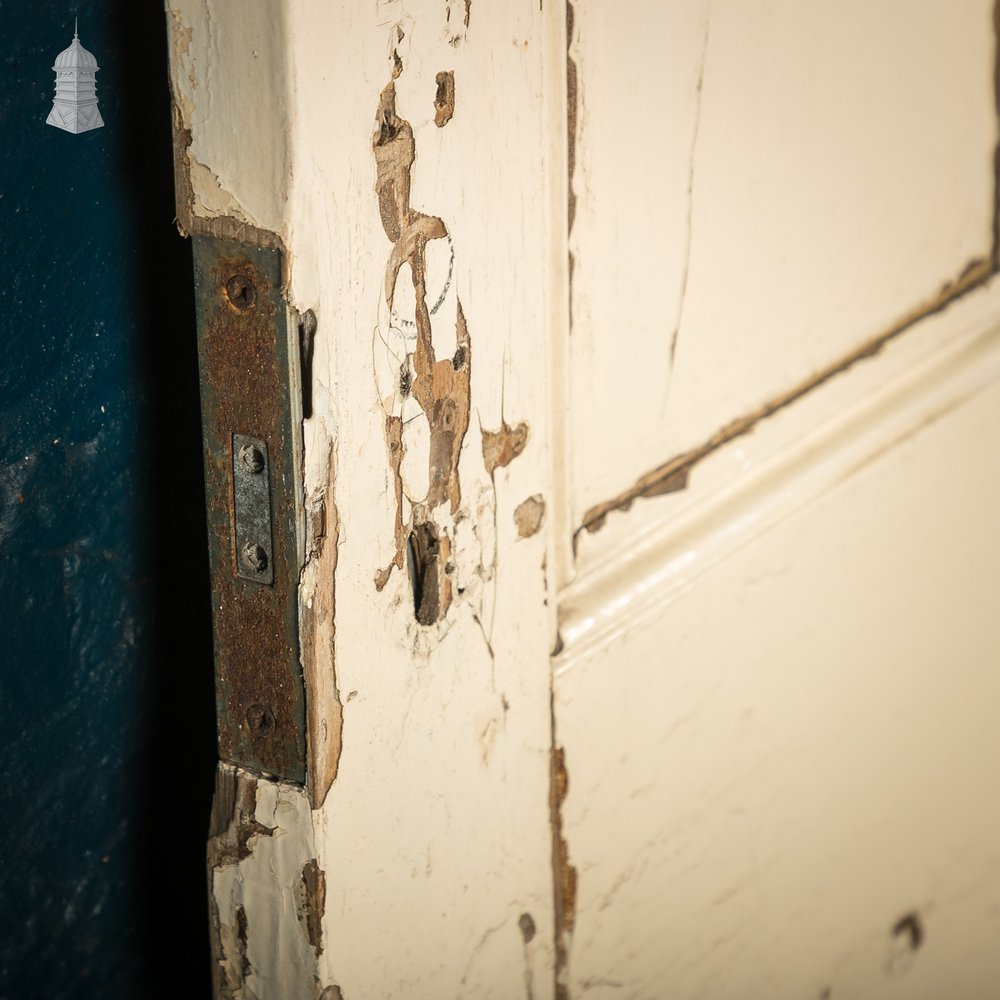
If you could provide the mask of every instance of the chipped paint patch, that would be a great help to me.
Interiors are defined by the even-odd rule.
[[[457,48],[467,41],[472,5],[472,0],[445,0],[445,39],[453,48]]]
[[[246,953],[248,933],[248,923],[245,910],[242,906],[236,906],[234,913],[235,921],[231,924],[220,924],[219,931],[220,956],[218,961],[220,977],[217,981],[218,997],[222,1000],[227,1000],[241,996],[251,970]]]
[[[519,538],[527,538],[537,534],[543,522],[545,511],[545,502],[540,493],[528,498],[516,507],[513,515]]]
[[[314,950],[317,958],[323,953],[322,932],[322,918],[325,910],[326,898],[326,877],[316,859],[310,859],[303,866],[299,874],[299,880],[296,886],[296,910],[300,925],[310,945]]]
[[[282,250],[283,260],[287,260],[282,239],[277,233],[258,227],[246,220],[246,215],[241,210],[239,218],[233,215],[222,214],[206,218],[196,212],[194,187],[192,181],[192,158],[190,151],[192,136],[190,129],[184,123],[183,112],[175,97],[173,108],[174,123],[173,134],[174,177],[176,210],[175,224],[181,236],[203,235],[230,240],[254,247]]]
[[[222,1000],[251,1000],[254,996],[313,996],[315,991],[317,953],[314,942],[321,939],[316,916],[312,918],[313,930],[299,931],[303,907],[321,915],[321,898],[326,891],[318,872],[309,871],[315,855],[310,806],[304,789],[293,784],[266,779],[230,765],[219,764],[207,855],[209,879],[210,924],[215,995]]]
[[[436,92],[434,104],[435,110],[435,125],[440,128],[445,126],[453,117],[455,108],[455,86],[454,73],[450,71],[440,72],[436,75]]]
[[[442,219],[414,210],[410,204],[410,173],[416,156],[412,126],[396,113],[395,83],[404,65],[394,50],[392,77],[380,95],[372,146],[377,170],[376,195],[384,231],[392,244],[386,267],[380,318],[374,340],[385,418],[385,435],[395,502],[394,535],[395,554],[389,565],[375,573],[376,590],[383,590],[394,568],[402,568],[408,556],[416,619],[422,625],[432,624],[444,617],[451,602],[451,585],[446,569],[451,543],[446,522],[458,513],[462,497],[458,463],[470,416],[471,340],[460,300],[455,296],[454,353],[439,360],[435,347],[431,316],[439,312],[450,290],[452,256],[447,228]],[[446,276],[436,300],[428,303],[428,245],[436,241],[448,248]],[[412,285],[412,301],[403,281]]]
[[[578,107],[578,68],[573,52],[576,39],[575,30],[575,9],[572,0],[566,0],[566,44],[567,48],[566,67],[567,109],[566,125],[567,133],[567,231],[571,234],[575,220],[576,196],[574,185],[574,178],[576,167],[577,123]],[[572,278],[573,256],[570,252],[569,259],[570,282]]]
[[[244,5],[240,17],[231,21],[224,33],[217,29],[226,16],[217,0],[170,0],[166,7],[170,54],[170,85],[173,110],[175,187],[177,224],[183,236],[196,234],[228,238],[258,246],[274,244],[254,243],[243,230],[277,233],[283,229],[290,168],[288,156],[288,119],[286,14],[260,4]]]
[[[972,260],[955,280],[946,283],[935,297],[912,310],[884,332],[871,339],[797,386],[754,411],[727,424],[700,446],[677,456],[638,479],[634,485],[616,497],[591,507],[584,515],[582,524],[574,533],[573,544],[575,550],[580,533],[585,530],[592,533],[600,529],[611,511],[628,511],[635,499],[660,495],[686,488],[691,469],[704,458],[725,444],[752,431],[758,423],[793,403],[831,379],[846,372],[857,363],[876,355],[888,344],[918,322],[940,311],[990,277],[996,267],[992,256],[984,260]]]
[[[563,748],[553,745],[551,756],[550,817],[552,836],[552,863],[555,906],[555,1000],[568,1000],[569,996],[566,979],[570,942],[575,921],[577,890],[577,871],[570,863],[568,844],[563,834],[562,807],[568,792],[569,781]]]
[[[300,597],[300,639],[306,695],[308,768],[306,777],[310,800],[315,809],[322,805],[337,775],[343,743],[344,711],[337,680],[335,652],[336,624],[336,578],[340,524],[333,494],[335,457],[332,446],[327,444],[326,483],[317,488],[306,502],[306,564],[303,570]]]
[[[482,449],[485,468],[491,477],[497,468],[506,466],[523,452],[528,440],[528,426],[523,421],[512,428],[504,420],[499,431],[482,430]]]
[[[199,208],[198,216],[212,218],[222,216],[231,217],[243,223],[252,225],[253,221],[245,213],[232,193],[224,188],[216,173],[196,159],[188,149],[187,158],[191,186],[196,195]]]

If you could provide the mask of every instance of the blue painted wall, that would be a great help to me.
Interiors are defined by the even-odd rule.
[[[213,687],[190,246],[175,230],[164,16],[159,0],[0,0],[0,464],[0,817],[0,998],[144,998],[210,995],[203,860],[214,763]],[[99,59],[98,94],[106,128],[75,136],[43,124],[52,102],[54,56],[69,44],[77,14],[81,41]],[[159,940],[169,942],[170,966],[160,959]]]

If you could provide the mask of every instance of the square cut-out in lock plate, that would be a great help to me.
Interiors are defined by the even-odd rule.
[[[271,525],[268,450],[264,441],[240,434],[233,434],[234,517],[235,533],[235,557],[238,576],[270,586],[274,579]]]

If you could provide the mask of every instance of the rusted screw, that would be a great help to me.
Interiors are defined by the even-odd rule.
[[[244,274],[236,274],[229,279],[226,286],[227,297],[232,305],[241,311],[249,310],[255,304],[255,290],[252,280]]]
[[[250,444],[246,444],[241,449],[239,455],[240,459],[243,464],[251,473],[258,474],[264,469],[264,457],[260,449]]]
[[[267,567],[268,563],[267,555],[263,547],[253,542],[249,542],[244,545],[242,552],[243,560],[247,567],[256,572],[261,572]]]
[[[248,710],[246,716],[246,723],[253,734],[260,736],[269,736],[276,729],[276,721],[273,713],[261,704],[254,704]]]

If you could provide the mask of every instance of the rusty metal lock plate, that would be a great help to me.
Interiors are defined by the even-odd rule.
[[[300,466],[301,399],[291,388],[298,382],[298,351],[290,344],[287,308],[281,297],[281,253],[205,236],[193,236],[214,632],[219,753],[222,760],[294,782],[305,781],[305,699],[299,653],[297,591],[299,568],[297,473]]]

